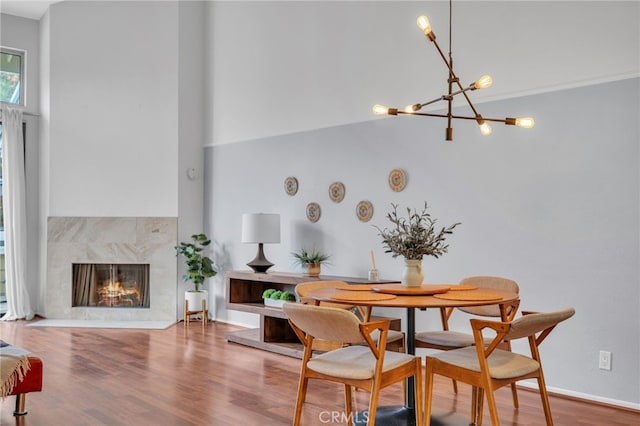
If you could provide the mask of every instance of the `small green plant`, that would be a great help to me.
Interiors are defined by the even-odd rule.
[[[211,242],[204,233],[199,234],[195,234],[191,236],[193,243],[188,243],[182,242],[177,246],[175,246],[176,254],[184,256],[187,268],[187,272],[183,277],[184,282],[192,281],[195,287],[195,291],[199,291],[202,284],[204,283],[205,279],[215,276],[217,272],[214,267],[213,261],[208,257],[203,255],[202,252]]]
[[[262,297],[264,299],[280,300],[291,301],[295,301],[296,299],[294,293],[288,291],[284,291],[273,289],[267,289],[263,292]]]
[[[402,256],[406,259],[413,260],[422,260],[424,255],[433,256],[437,258],[448,251],[448,246],[445,242],[446,236],[453,233],[453,229],[462,223],[456,223],[437,232],[435,227],[436,221],[428,212],[428,206],[425,201],[424,208],[420,213],[407,207],[407,218],[399,217],[397,212],[398,204],[392,204],[392,211],[385,216],[395,226],[390,229],[375,227],[383,239],[383,245],[386,253],[392,253],[393,257]]]
[[[330,256],[323,253],[314,248],[314,249],[309,251],[303,248],[298,252],[293,252],[291,253],[294,258],[295,262],[303,266],[310,264],[321,264],[326,263]]]

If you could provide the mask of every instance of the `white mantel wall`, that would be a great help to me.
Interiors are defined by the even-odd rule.
[[[52,166],[49,173],[49,216],[158,216],[177,217],[178,95],[178,37],[177,2],[73,2],[54,3],[49,12],[49,103],[49,161]]]

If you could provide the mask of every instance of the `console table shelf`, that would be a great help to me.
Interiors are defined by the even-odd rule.
[[[265,307],[262,297],[264,290],[271,288],[278,290],[293,292],[296,285],[303,282],[327,280],[343,281],[352,284],[364,284],[373,282],[363,278],[332,276],[309,277],[301,274],[276,272],[268,273],[257,273],[250,271],[227,271],[226,276],[226,292],[227,296],[226,309],[252,313],[260,316],[260,327],[256,329],[250,329],[226,333],[224,338],[228,341],[253,347],[293,357],[301,358],[303,353],[303,347],[288,323],[287,318],[281,308]],[[400,330],[400,319],[392,319],[391,329]]]

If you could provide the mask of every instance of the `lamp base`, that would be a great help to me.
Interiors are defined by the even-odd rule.
[[[274,264],[267,260],[264,255],[263,248],[263,243],[259,243],[258,252],[256,256],[251,262],[247,263],[247,266],[254,270],[255,273],[266,273],[269,268],[274,265]]]

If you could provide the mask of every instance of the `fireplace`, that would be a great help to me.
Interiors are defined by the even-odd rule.
[[[48,319],[118,321],[175,321],[179,308],[177,294],[178,287],[177,262],[174,248],[177,243],[177,217],[49,217],[47,223],[47,291],[45,303],[46,310],[45,315]],[[84,286],[74,291],[75,280],[84,281]],[[83,265],[92,265],[93,269]]]
[[[72,307],[82,306],[101,307],[111,308],[115,307],[132,308],[149,308],[150,299],[149,278],[149,264],[120,264],[73,263],[72,268]]]

